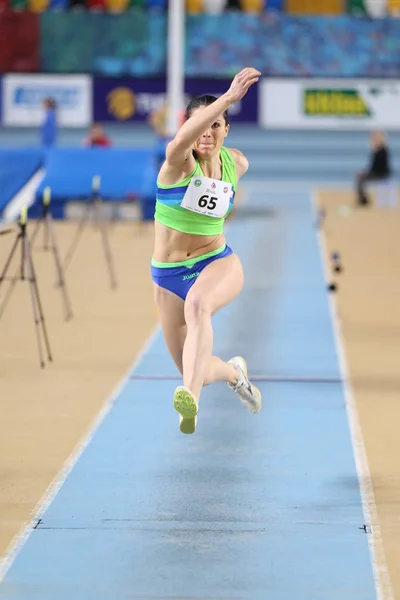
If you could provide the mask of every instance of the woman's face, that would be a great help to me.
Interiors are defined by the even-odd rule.
[[[224,115],[222,113],[209,128],[195,141],[193,148],[199,158],[203,158],[205,159],[213,156],[219,153],[220,149],[224,142],[229,130],[229,125],[226,125]],[[205,105],[192,110],[191,117],[206,108]]]

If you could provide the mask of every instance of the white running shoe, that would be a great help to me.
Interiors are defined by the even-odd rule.
[[[261,410],[262,404],[262,399],[261,394],[257,387],[250,383],[248,377],[247,366],[246,362],[243,358],[238,356],[231,359],[228,362],[236,367],[239,376],[238,381],[235,385],[228,383],[228,385],[238,396],[243,405],[252,413],[257,413]]]

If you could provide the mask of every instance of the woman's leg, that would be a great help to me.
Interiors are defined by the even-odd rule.
[[[177,367],[180,373],[183,374],[183,350],[187,333],[187,328],[184,313],[184,301],[175,294],[154,284],[154,295],[164,339],[169,352]],[[221,358],[212,355],[208,363],[206,377],[204,385],[208,385],[216,381],[223,381],[235,383],[237,379],[237,375],[235,370],[232,365],[221,360]]]
[[[243,273],[240,261],[236,255],[233,254],[227,257],[213,261],[203,270],[190,290],[185,301],[184,310],[187,332],[183,350],[183,372],[184,384],[197,400],[204,385],[220,380],[229,382],[234,385],[238,379],[238,373],[233,365],[212,356],[213,336],[211,318],[219,309],[228,304],[240,293],[243,285]]]
[[[183,363],[182,361],[183,351],[187,330],[184,314],[184,301],[177,295],[165,289],[155,285],[154,290],[155,299],[165,342],[171,356],[181,374],[183,373]],[[197,400],[182,387],[178,387],[175,392],[174,397],[174,407],[179,412],[180,418],[180,429],[182,433],[189,434],[194,433],[196,426],[198,406]]]
[[[357,203],[360,205],[365,205],[369,204],[369,200],[367,195],[365,191],[365,186],[368,180],[371,179],[367,172],[362,172],[357,175],[357,180],[356,184],[357,192]]]
[[[169,352],[177,367],[180,373],[183,373],[182,355],[187,329],[184,314],[184,302],[180,297],[166,289],[160,287],[154,283],[154,293],[155,301],[162,330],[164,339]]]
[[[185,388],[177,388],[174,398],[174,405],[181,416],[180,427],[182,432],[191,433],[195,432],[198,401],[202,387],[215,381],[226,381],[238,394],[242,402],[253,412],[258,412],[261,406],[261,401],[258,390],[248,382],[247,371],[244,361],[225,362],[212,354],[213,334],[211,324],[211,316],[232,300],[239,294],[243,284],[243,274],[240,261],[235,255],[216,260],[204,269],[189,292],[185,302],[175,294],[154,284],[154,296],[165,341],[170,354],[183,377]]]

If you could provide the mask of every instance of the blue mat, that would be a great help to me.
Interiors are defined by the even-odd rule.
[[[44,151],[37,148],[5,148],[0,150],[0,215],[13,198],[43,164],[44,160]]]
[[[64,202],[71,199],[86,198],[92,196],[92,183],[95,176],[100,176],[100,196],[106,200],[124,200],[133,196],[142,198],[154,194],[155,174],[154,153],[148,149],[81,148],[77,149],[61,148],[50,151],[47,157],[46,166],[46,175],[37,190],[36,198],[41,200],[44,188],[48,186],[51,190],[52,202]]]

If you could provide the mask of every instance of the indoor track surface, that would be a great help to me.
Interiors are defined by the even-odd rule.
[[[88,437],[53,484],[30,528],[5,558],[0,600],[352,600],[393,599],[386,566],[356,400],[348,384],[346,366],[335,306],[326,288],[329,271],[325,236],[315,225],[315,195],[309,186],[285,187],[259,183],[248,187],[246,197],[227,226],[228,243],[241,259],[245,274],[245,287],[237,300],[214,317],[214,352],[225,359],[243,354],[264,398],[261,414],[249,415],[225,383],[207,387],[201,397],[197,431],[192,437],[180,434],[178,416],[172,406],[173,393],[180,380],[158,329],[149,339],[135,365],[103,409]]]

